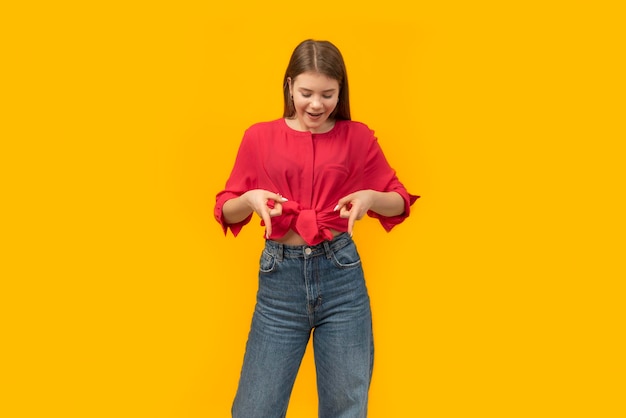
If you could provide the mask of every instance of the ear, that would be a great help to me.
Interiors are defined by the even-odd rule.
[[[292,85],[292,81],[291,77],[287,77],[287,81],[289,89],[289,90],[291,97],[293,94]]]

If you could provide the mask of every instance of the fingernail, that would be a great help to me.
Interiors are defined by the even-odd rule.
[[[288,201],[288,199],[283,197],[281,197],[281,200],[284,202]]]
[[[338,205],[337,204],[333,210],[334,211],[338,210],[340,206]]]

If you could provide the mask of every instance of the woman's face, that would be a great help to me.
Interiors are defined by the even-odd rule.
[[[293,79],[288,79],[290,91],[293,98],[296,114],[295,124],[294,128],[303,131],[309,131],[313,133],[321,133],[329,131],[334,125],[334,120],[328,118],[336,108],[339,95],[339,85],[338,81],[321,74],[314,72],[305,72],[297,76]]]

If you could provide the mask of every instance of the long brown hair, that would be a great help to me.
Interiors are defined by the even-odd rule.
[[[330,117],[339,120],[350,120],[349,91],[347,73],[343,58],[338,48],[330,42],[326,41],[318,41],[310,39],[302,42],[294,49],[285,73],[283,84],[284,102],[284,110],[283,117],[290,118],[296,115],[295,108],[290,94],[288,80],[293,80],[300,74],[310,71],[319,73],[338,81],[339,85],[339,98],[337,106]]]

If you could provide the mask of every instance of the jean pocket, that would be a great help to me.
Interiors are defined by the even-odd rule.
[[[332,258],[335,265],[340,268],[349,268],[358,266],[361,263],[360,256],[354,244],[351,243],[339,249],[333,251]]]
[[[268,251],[264,249],[261,255],[259,265],[260,271],[264,273],[268,273],[272,272],[275,268],[276,264],[276,257]]]

